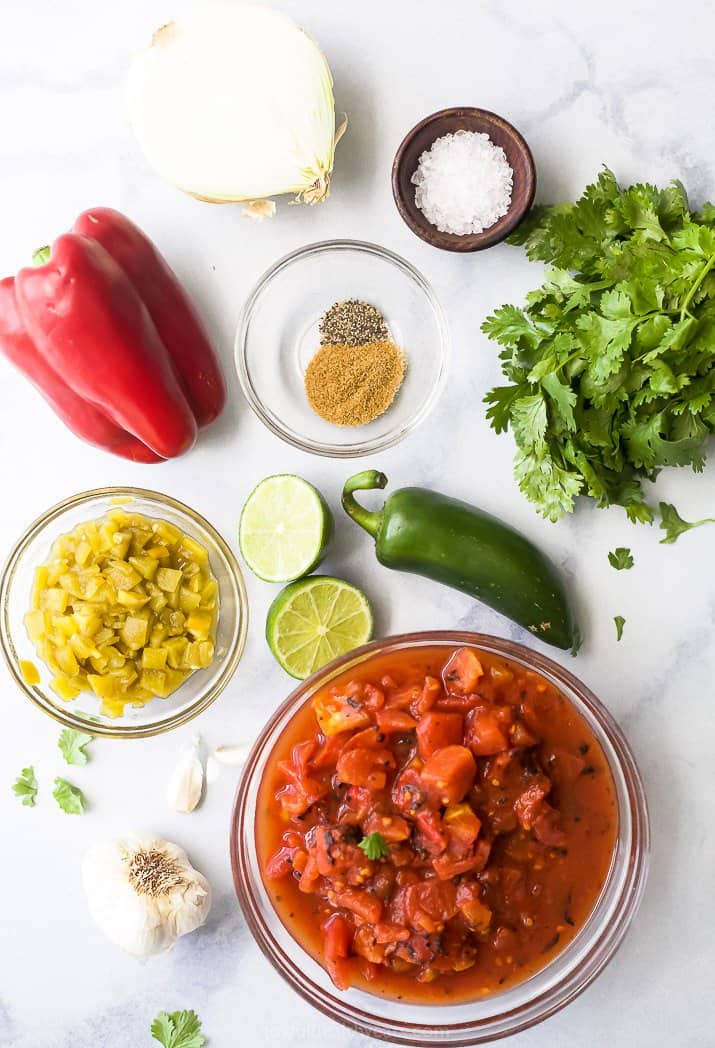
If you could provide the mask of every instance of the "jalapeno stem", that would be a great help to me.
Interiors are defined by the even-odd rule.
[[[384,489],[387,484],[387,477],[382,473],[376,470],[367,470],[354,475],[345,482],[342,497],[342,506],[347,514],[376,539],[381,526],[383,517],[383,511],[375,512],[369,511],[359,504],[354,496],[354,491],[363,490]]]

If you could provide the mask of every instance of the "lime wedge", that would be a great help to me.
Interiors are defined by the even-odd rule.
[[[280,592],[269,609],[266,630],[267,641],[274,656],[285,671],[297,679],[304,679],[333,659],[350,651],[368,641],[372,635],[373,617],[368,600],[360,590],[346,582],[329,576],[315,576],[292,583]]]
[[[239,526],[239,544],[242,555],[249,569],[262,580],[269,582],[285,582],[295,580],[313,571],[324,558],[333,530],[333,518],[329,508],[316,488],[298,476],[285,474],[271,476],[260,482],[249,496],[243,508]]]

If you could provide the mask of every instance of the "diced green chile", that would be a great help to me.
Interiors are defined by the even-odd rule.
[[[375,538],[377,559],[387,567],[420,575],[462,591],[481,601],[554,646],[565,649],[578,647],[579,637],[573,613],[556,567],[528,539],[492,516],[466,503],[426,489],[405,488],[389,494],[380,512],[367,511],[355,498],[355,491],[386,488],[387,478],[381,471],[369,470],[355,475],[346,482],[341,503],[348,515]]]

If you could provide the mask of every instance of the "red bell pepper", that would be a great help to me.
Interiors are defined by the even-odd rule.
[[[178,279],[148,237],[124,215],[110,208],[95,208],[81,214],[74,225],[73,232],[88,236],[101,244],[126,273],[145,304],[160,337],[170,354],[199,428],[206,426],[218,417],[225,406],[226,390],[222,369],[201,321]]]
[[[17,307],[14,278],[10,277],[0,281],[0,346],[5,355],[35,386],[47,401],[61,420],[79,436],[88,442],[134,461],[148,463],[162,460],[139,440],[117,426],[100,410],[78,396],[52,368],[36,348],[23,326]]]
[[[225,404],[225,387],[220,365],[195,312],[173,273],[146,237],[124,217],[106,208],[80,215],[76,226],[87,233],[69,233],[56,240],[48,262],[0,283],[0,350],[38,387],[62,420],[81,438],[134,461],[152,462],[180,455],[193,445],[198,429],[215,419]]]

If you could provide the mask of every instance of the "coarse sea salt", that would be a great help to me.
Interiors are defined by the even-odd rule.
[[[422,153],[411,180],[416,187],[415,202],[430,223],[442,232],[460,235],[480,233],[491,226],[509,210],[513,184],[513,173],[503,149],[493,143],[487,134],[478,132],[459,131],[437,138],[429,150]]]

